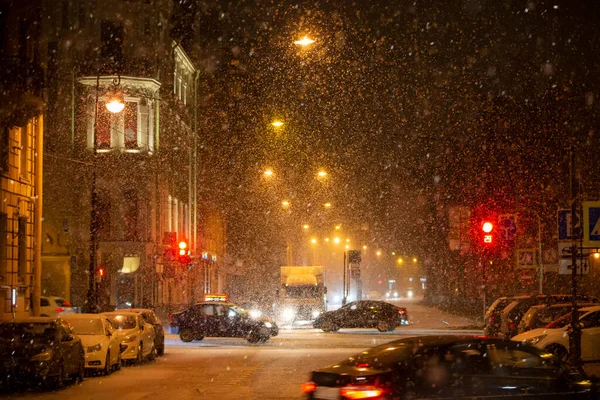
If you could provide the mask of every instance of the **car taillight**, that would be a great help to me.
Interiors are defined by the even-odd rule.
[[[59,307],[55,309],[56,313],[60,313],[64,312],[64,308]]]
[[[70,303],[68,301],[64,301],[63,304],[64,307],[71,307]]]
[[[316,388],[316,384],[313,382],[307,382],[301,385],[303,386],[301,387],[302,393],[310,393],[314,392]]]
[[[379,397],[385,393],[384,389],[372,386],[352,386],[348,387],[343,387],[340,392],[342,398],[351,399],[369,399]]]
[[[174,315],[172,314],[170,314],[170,322],[173,323],[174,321]]]
[[[406,314],[406,310],[402,310],[402,309],[397,312],[402,315]]]

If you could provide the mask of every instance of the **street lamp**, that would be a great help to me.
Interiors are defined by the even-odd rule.
[[[309,229],[309,225],[307,224],[305,224],[301,227],[305,230],[308,230]]]
[[[413,260],[413,263],[417,263],[417,258],[415,258],[417,257],[413,258],[412,262]]]
[[[273,170],[271,169],[267,169],[263,172],[263,176],[264,175],[268,177],[271,177],[273,174]]]
[[[331,207],[331,203],[328,202],[324,204],[325,209],[326,208],[330,208]]]
[[[404,260],[402,258],[398,258],[397,261],[398,264],[403,264]]]
[[[309,38],[306,36],[305,35],[302,39],[294,41],[294,44],[299,45],[305,47],[309,46],[311,44],[315,43],[315,40],[313,40]]]
[[[376,253],[377,256],[381,256],[382,253],[379,249]]]
[[[92,176],[90,202],[90,260],[88,274],[87,311],[93,313],[98,312],[98,302],[96,284],[97,261],[98,241],[98,229],[99,225],[98,216],[99,207],[97,190],[96,185],[97,175],[96,171],[97,167],[97,156],[96,143],[100,82],[100,76],[98,73],[96,82],[96,86],[93,129],[94,139],[92,162]],[[114,114],[120,113],[124,108],[124,97],[118,88],[108,95],[109,99],[105,105],[108,111]],[[115,87],[119,87],[120,77],[115,82]]]
[[[317,176],[320,178],[325,178],[327,176],[327,172],[323,170],[319,170],[317,173]]]
[[[284,125],[284,123],[283,122],[279,120],[276,120],[272,122],[271,125],[277,128],[278,128]]]

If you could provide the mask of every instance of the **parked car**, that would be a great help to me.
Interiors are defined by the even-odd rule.
[[[569,313],[545,327],[532,330],[515,336],[512,340],[531,345],[548,352],[552,353],[562,359],[567,359],[570,350],[568,329],[570,327],[572,314]],[[600,306],[592,306],[579,309],[580,316],[579,319],[581,326],[581,357],[583,361],[600,361]]]
[[[141,315],[145,322],[153,326],[155,334],[155,342],[154,340],[157,355],[162,356],[164,353],[165,344],[164,341],[164,331],[162,323],[158,317],[153,310],[149,309],[139,308],[133,308],[129,309],[123,309],[120,311],[128,311],[137,313]]]
[[[310,375],[310,380],[301,387],[308,399],[404,399],[427,398],[512,398],[545,399],[562,397],[577,398],[591,398],[596,385],[553,356],[534,347],[500,339],[471,336],[436,335],[406,338],[384,344],[361,352],[335,365],[313,371]]]
[[[53,297],[42,296],[40,299],[40,315],[44,317],[55,317],[61,315],[68,314],[72,314],[76,313],[75,307],[70,306],[72,305],[62,297],[58,297],[52,296]]]
[[[170,318],[171,326],[179,328],[179,334],[182,341],[189,342],[196,340],[201,340],[205,337],[243,337],[251,343],[264,342],[268,340],[278,328],[274,323],[253,318],[246,310],[232,303],[218,302],[203,302],[192,306],[184,311],[172,314]]]
[[[408,325],[408,317],[406,308],[399,307],[382,301],[376,301],[367,300],[351,302],[336,310],[323,313],[316,318],[313,324],[313,328],[319,328],[326,332],[334,332],[342,328],[377,328],[380,332],[393,331],[397,326]]]
[[[5,386],[34,381],[52,388],[62,387],[65,379],[83,380],[85,369],[85,354],[81,339],[75,335],[66,321],[60,318],[38,317],[0,322],[0,382]]]
[[[109,375],[112,371],[120,369],[121,365],[121,352],[120,341],[111,323],[104,314],[72,314],[62,317],[69,323],[71,327],[81,340],[85,350],[85,366],[87,370],[100,371],[105,375]]]
[[[518,325],[523,316],[530,307],[541,304],[554,304],[567,302],[571,300],[572,295],[568,294],[553,294],[549,295],[535,295],[524,298],[519,297],[503,309],[501,316],[501,327],[498,335],[505,338],[510,338],[514,336],[518,333]],[[577,297],[581,301],[598,303],[598,299],[583,295]]]
[[[501,314],[506,306],[514,301],[518,298],[526,298],[531,296],[521,296],[517,297],[501,297],[495,300],[490,306],[486,312],[484,318],[484,328],[483,333],[487,336],[495,336],[499,334],[501,323]]]
[[[116,330],[117,336],[121,344],[125,345],[121,355],[123,361],[131,361],[138,365],[142,363],[144,359],[154,359],[156,352],[156,348],[154,342],[155,334],[153,326],[145,322],[140,314],[128,311],[115,311],[103,313],[109,320]]]
[[[530,330],[544,327],[566,314],[572,310],[572,303],[560,303],[558,304],[550,304],[552,305],[545,304],[533,306],[527,311],[521,320],[518,327],[518,334],[523,333]],[[592,303],[579,303],[578,306],[581,307],[593,306],[598,304]]]

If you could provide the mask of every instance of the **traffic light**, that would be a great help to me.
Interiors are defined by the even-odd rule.
[[[483,239],[483,243],[491,245],[493,242],[493,225],[491,222],[487,221],[485,222],[484,222],[482,226],[482,231],[484,232]]]
[[[186,241],[180,241],[178,245],[179,249],[178,256],[178,262],[186,265],[191,263],[191,259],[190,252],[188,249],[188,245]]]
[[[96,271],[96,280],[98,283],[102,282],[102,278],[104,277],[105,273],[105,271],[103,267],[98,267]]]

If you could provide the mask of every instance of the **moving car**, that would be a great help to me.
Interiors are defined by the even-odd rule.
[[[274,323],[252,318],[246,310],[232,303],[218,302],[203,302],[192,306],[186,310],[170,315],[171,326],[179,328],[179,334],[182,341],[189,342],[196,340],[201,340],[205,337],[238,337],[245,338],[249,343],[266,342],[278,329]]]
[[[58,388],[63,386],[64,379],[72,378],[80,381],[84,379],[85,365],[84,347],[79,337],[75,335],[66,321],[60,318],[36,317],[37,318],[18,319],[10,321],[0,322],[0,381],[4,387],[31,381],[41,383],[52,388]]]
[[[132,361],[136,364],[141,364],[144,359],[154,359],[156,352],[156,348],[154,342],[155,335],[153,326],[145,322],[140,314],[128,311],[116,311],[103,313],[109,320],[115,329],[119,342],[124,345],[121,355],[122,361]]]
[[[121,355],[120,342],[112,325],[105,315],[99,314],[72,314],[62,317],[69,323],[71,327],[81,340],[85,350],[85,367],[90,370],[100,371],[107,375],[121,367]]]
[[[145,322],[153,326],[155,334],[155,339],[154,341],[157,355],[162,356],[164,353],[165,344],[164,343],[164,331],[162,323],[158,317],[153,310],[149,309],[139,308],[133,308],[129,309],[124,309],[121,311],[128,311],[137,313],[141,315]]]
[[[43,317],[55,317],[61,315],[68,314],[72,314],[76,313],[75,308],[72,307],[70,303],[61,297],[51,296],[42,296],[40,299],[40,315]]]
[[[595,388],[590,381],[550,354],[521,343],[474,336],[441,336],[437,335],[406,338],[375,347],[357,354],[335,365],[313,371],[308,382],[301,387],[308,399],[404,399],[427,398],[507,398],[547,399],[567,396],[571,398],[592,398],[591,393]]]
[[[351,302],[336,310],[326,312],[317,317],[313,324],[313,328],[319,328],[326,332],[334,332],[342,328],[377,328],[380,332],[393,331],[397,326],[408,325],[408,317],[406,308],[402,308],[382,301],[376,301],[367,300]]]
[[[520,342],[537,347],[553,354],[562,359],[567,359],[570,350],[568,332],[571,322],[571,312],[543,328],[535,329],[515,336],[512,340]],[[580,316],[579,319],[581,326],[581,357],[583,361],[596,361],[600,360],[600,306],[593,306],[579,309]]]
[[[544,327],[566,314],[572,310],[572,303],[558,303],[560,304],[545,305],[537,305],[530,308],[525,314],[521,320],[518,327],[518,334],[523,333],[530,330]],[[594,303],[579,303],[578,307],[584,307],[598,305]]]

